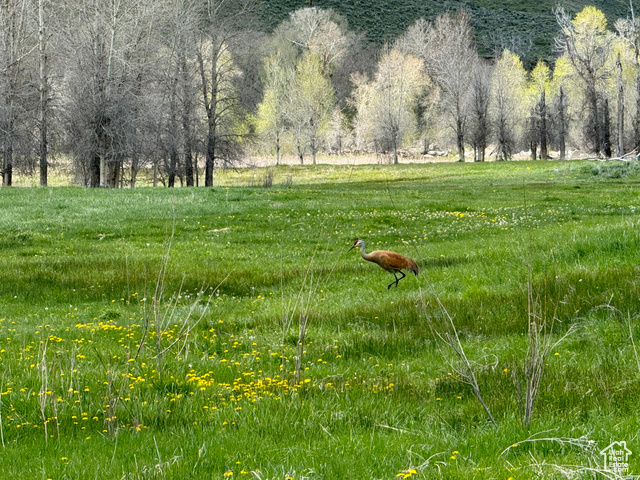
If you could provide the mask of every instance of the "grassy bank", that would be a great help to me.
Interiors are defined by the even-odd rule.
[[[633,341],[639,339],[640,173],[628,164],[577,162],[509,163],[347,167],[327,166],[224,172],[217,177],[218,188],[107,190],[65,188],[0,190],[0,363],[0,465],[8,479],[259,478],[263,479],[342,478],[565,478],[564,472],[603,467],[599,451],[615,440],[626,440],[629,450],[639,453],[637,405],[640,397],[640,366]],[[528,288],[539,319],[546,319],[551,342],[530,426],[520,420],[529,313]],[[417,259],[421,276],[404,278],[397,289],[386,290],[392,276],[348,250],[354,238],[364,238],[368,249],[387,248]],[[461,381],[459,355],[437,338],[447,314],[454,320],[463,349],[474,367],[480,391],[498,426],[493,426],[470,386]],[[298,347],[300,322],[307,322],[301,357]],[[640,473],[637,453],[629,458],[631,473]],[[270,189],[258,186],[266,174],[272,175]]]

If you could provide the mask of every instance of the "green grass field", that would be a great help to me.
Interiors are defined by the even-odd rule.
[[[214,189],[91,190],[78,188],[0,189],[0,477],[16,479],[343,479],[445,478],[450,479],[601,478],[602,450],[613,441],[627,441],[631,473],[640,475],[640,360],[634,344],[640,341],[640,169],[633,164],[582,162],[512,162],[506,163],[347,167],[287,167],[272,170],[273,188],[254,187],[266,170],[219,172]],[[521,420],[529,314],[528,289],[538,321],[546,320],[550,344],[530,425]],[[368,241],[367,248],[391,249],[416,259],[422,271],[387,291],[393,276],[348,250],[356,237]],[[438,337],[447,314],[452,318],[484,399],[498,425],[493,426],[470,386],[460,380],[460,357]],[[298,355],[299,323],[307,321],[302,354]]]

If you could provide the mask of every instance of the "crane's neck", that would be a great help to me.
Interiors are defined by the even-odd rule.
[[[371,261],[371,256],[365,252],[365,247],[364,242],[360,244],[360,251],[362,258],[366,260]]]

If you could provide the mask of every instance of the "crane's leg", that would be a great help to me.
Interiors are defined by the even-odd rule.
[[[401,279],[405,278],[406,274],[405,274],[401,271],[397,272],[399,273],[403,276],[399,278],[396,276],[396,272],[392,272],[394,276],[395,280],[395,281],[388,285],[388,289],[392,288],[390,287],[395,284],[395,285],[397,289],[398,283]]]

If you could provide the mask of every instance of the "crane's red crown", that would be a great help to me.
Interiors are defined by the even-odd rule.
[[[359,244],[363,241],[359,239],[356,239],[353,244],[351,248],[349,249],[351,250],[356,247],[360,245]]]

